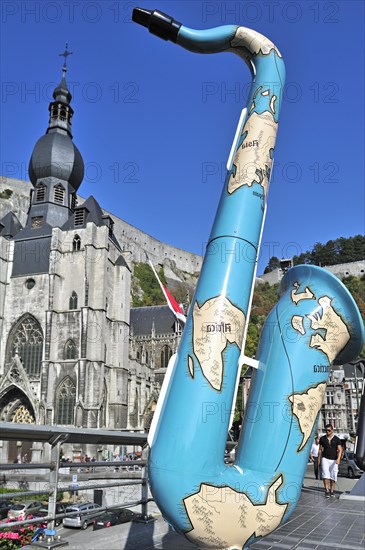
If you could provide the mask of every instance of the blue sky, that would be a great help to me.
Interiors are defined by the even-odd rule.
[[[129,20],[135,6],[164,11],[188,27],[208,28],[226,24],[242,24],[268,36],[281,50],[286,65],[287,82],[279,124],[279,131],[258,272],[262,272],[271,256],[288,257],[310,249],[317,242],[364,233],[364,3],[360,1],[254,1],[243,2],[187,1],[121,2],[117,0],[19,1],[3,0],[1,4],[1,81],[1,174],[26,180],[28,163],[34,144],[47,128],[49,103],[53,89],[60,79],[63,58],[58,56],[67,41],[73,54],[69,57],[67,78],[73,97],[73,136],[85,160],[86,174],[79,192],[85,197],[92,194],[104,208],[158,239],[194,253],[202,254],[212,225],[224,179],[224,170],[238,121],[251,81],[249,71],[239,58],[231,54],[205,56],[188,52],[171,43],[160,40]]]

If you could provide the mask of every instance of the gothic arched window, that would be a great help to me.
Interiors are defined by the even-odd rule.
[[[9,334],[7,349],[7,360],[9,363],[16,353],[18,353],[26,372],[30,375],[40,375],[43,346],[43,334],[41,326],[35,318],[29,314],[26,314],[14,325]]]
[[[73,240],[72,247],[73,252],[78,251],[81,249],[81,240],[80,236],[76,234]]]
[[[77,348],[75,342],[71,339],[70,339],[66,342],[64,350],[64,359],[67,360],[72,359],[76,359],[77,353]]]
[[[59,386],[56,392],[56,413],[55,422],[56,424],[67,425],[74,424],[74,412],[76,401],[76,387],[73,381],[67,376]]]
[[[76,292],[74,291],[73,291],[70,297],[69,302],[69,309],[72,310],[77,309],[78,303],[78,297]]]
[[[168,345],[164,345],[161,351],[161,368],[167,368],[168,364],[169,361],[172,355],[172,351],[170,347]]]

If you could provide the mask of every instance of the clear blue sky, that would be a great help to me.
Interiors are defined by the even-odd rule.
[[[287,257],[308,250],[316,243],[364,232],[364,7],[363,1],[259,1],[239,2],[170,1],[120,2],[116,0],[92,1],[3,1],[1,43],[2,87],[1,110],[1,174],[26,180],[28,163],[34,144],[47,128],[49,103],[53,89],[60,79],[63,58],[58,56],[67,41],[73,54],[69,57],[67,78],[73,97],[73,135],[85,161],[86,175],[79,192],[86,197],[92,194],[104,208],[160,240],[201,255],[210,232],[223,183],[225,165],[250,82],[249,72],[241,60],[230,54],[207,56],[190,53],[169,42],[164,42],[129,20],[134,6],[163,10],[191,28],[207,28],[230,23],[248,26],[266,35],[278,45],[286,62],[287,86],[280,119],[274,169],[258,273],[263,271],[270,256]]]

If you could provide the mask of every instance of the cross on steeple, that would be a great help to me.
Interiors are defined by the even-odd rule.
[[[64,63],[63,67],[66,68],[67,61],[67,57],[72,54],[74,53],[69,51],[68,50],[68,43],[66,42],[65,46],[65,50],[64,52],[59,54],[59,56],[63,56],[64,58]]]

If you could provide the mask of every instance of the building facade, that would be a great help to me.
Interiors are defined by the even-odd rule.
[[[317,433],[321,435],[325,434],[325,427],[329,422],[333,425],[335,433],[343,439],[351,440],[356,433],[360,406],[361,397],[364,390],[365,360],[360,358],[344,365],[332,366],[331,369],[322,405],[319,413],[317,429]],[[240,390],[242,393],[243,412],[247,404],[253,370],[250,366],[241,378]],[[267,414],[269,414],[269,407],[267,407]]]
[[[129,360],[131,271],[114,232],[112,218],[104,213],[93,196],[78,205],[76,194],[84,176],[83,158],[73,142],[71,129],[73,113],[64,64],[61,81],[54,91],[50,105],[48,129],[35,145],[29,165],[29,173],[32,185],[29,210],[23,227],[14,212],[8,212],[0,221],[0,324],[0,420],[8,421],[96,428],[142,430],[157,399],[157,393],[152,371],[147,360]],[[24,447],[21,442],[0,442],[0,461],[15,461],[20,453],[29,460],[45,460],[42,446],[35,444]],[[73,458],[85,452],[100,459],[104,450],[91,446],[81,449],[72,448],[65,444],[62,452]]]
[[[334,427],[335,431],[343,435],[350,435],[356,433],[361,396],[363,391],[365,368],[365,360],[359,359],[341,366],[332,367],[324,398],[323,404],[321,409],[318,427],[318,431],[325,432],[325,425],[330,422]]]

